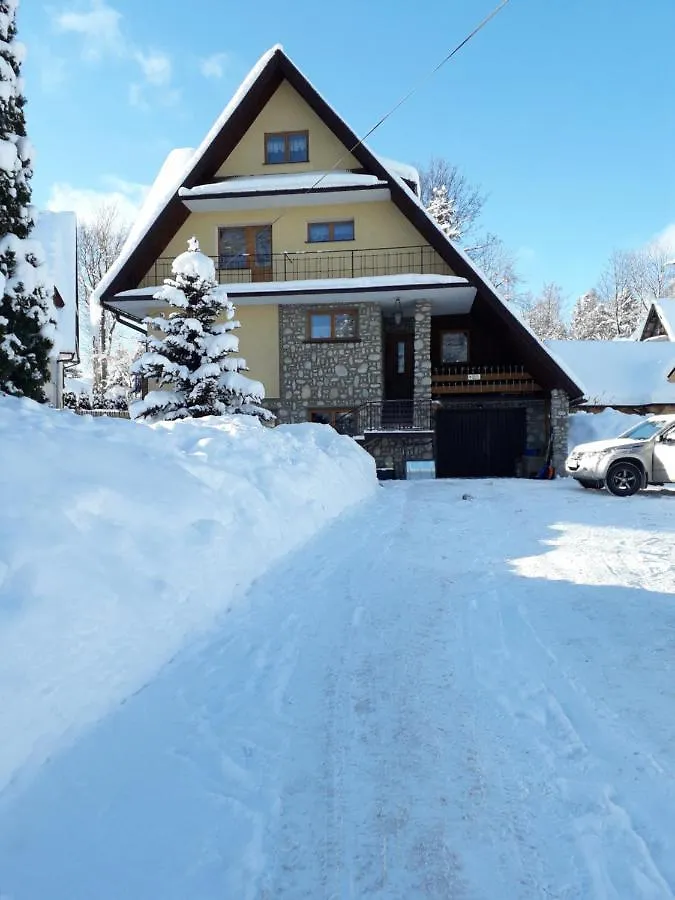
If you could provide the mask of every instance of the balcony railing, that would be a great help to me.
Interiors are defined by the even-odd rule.
[[[258,282],[354,278],[415,273],[424,274],[452,275],[451,270],[432,247],[427,246],[354,250],[319,250],[250,255],[245,254],[211,257],[215,265],[217,281],[221,284],[236,284]],[[140,286],[145,287],[161,286],[166,278],[171,278],[172,257],[163,257],[158,259]]]
[[[437,396],[459,394],[481,394],[494,393],[525,394],[538,393],[541,388],[523,366],[473,366],[466,364],[446,365],[432,371],[432,395]]]
[[[410,400],[387,400],[368,402],[337,417],[335,421],[335,427],[338,432],[352,437],[363,436],[369,433],[391,433],[432,431],[434,426],[434,421],[431,402]]]

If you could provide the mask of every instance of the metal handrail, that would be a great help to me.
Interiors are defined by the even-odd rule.
[[[426,400],[414,400],[395,400],[369,401],[336,417],[335,428],[338,432],[353,437],[365,435],[369,433],[399,433],[429,431],[434,429],[433,402]]]
[[[449,275],[454,274],[432,247],[425,245],[360,249],[304,249],[266,254],[222,254],[210,257],[215,264],[217,281],[222,284],[274,281],[286,281],[365,277],[402,274],[430,274]],[[159,257],[142,282],[141,287],[161,286],[172,274],[173,257]]]

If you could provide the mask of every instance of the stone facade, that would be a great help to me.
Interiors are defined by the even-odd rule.
[[[417,301],[415,306],[414,323],[414,337],[413,396],[415,401],[426,401],[427,407],[423,413],[418,413],[418,421],[421,414],[425,421],[418,423],[423,427],[433,428],[431,417],[431,397],[432,377],[431,354],[431,303],[427,301]]]
[[[308,340],[307,325],[309,308],[305,305],[285,305],[280,307],[280,378],[279,421],[283,423],[306,421],[308,409],[323,408],[348,410],[370,401],[380,401],[383,397],[382,317],[380,307],[374,303],[349,304],[348,308],[358,310],[358,335],[353,341],[319,342]],[[346,304],[322,305],[319,311],[345,310]]]
[[[565,476],[565,463],[568,453],[569,413],[569,397],[563,390],[555,389],[551,391],[551,425],[553,437],[553,446],[552,463],[558,475]]]
[[[378,469],[393,469],[395,479],[405,478],[405,464],[407,460],[435,460],[433,434],[403,434],[392,434],[369,438],[364,443],[364,448],[375,458]]]

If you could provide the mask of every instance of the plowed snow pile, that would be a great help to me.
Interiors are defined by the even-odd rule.
[[[299,546],[347,508],[376,490],[374,460],[349,439],[326,427],[308,424],[269,429],[250,417],[195,420],[153,427],[116,419],[83,418],[9,398],[0,400],[0,790],[24,767],[47,759],[64,738],[71,742],[84,725],[98,719],[144,685],[191,638],[209,628],[273,562]]]

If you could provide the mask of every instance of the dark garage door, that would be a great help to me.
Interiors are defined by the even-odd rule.
[[[524,453],[526,430],[525,409],[470,409],[466,410],[440,410],[437,415],[436,426],[436,468],[438,477],[481,477],[486,476],[515,477],[517,460]]]

